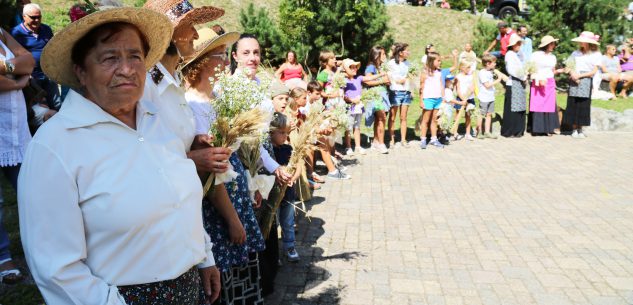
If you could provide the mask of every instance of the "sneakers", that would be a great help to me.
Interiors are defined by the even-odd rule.
[[[351,179],[351,176],[342,172],[342,171],[337,169],[337,170],[334,171],[327,174],[327,177],[331,179],[340,180],[347,180]]]
[[[406,141],[401,141],[401,143],[402,147],[407,148],[409,147],[409,143]]]
[[[378,146],[378,151],[382,154],[388,154],[389,152],[389,151],[386,146],[385,144],[381,144],[379,145]]]
[[[374,141],[372,141],[371,148],[371,150],[378,150],[380,148],[380,144]]]
[[[346,153],[347,156],[353,156],[354,153],[352,149],[351,148],[347,148]]]
[[[578,130],[574,130],[571,136],[573,138],[578,139],[582,138],[579,133]]]
[[[587,137],[582,130],[581,128],[578,132],[578,135],[579,137],[585,139],[583,138],[587,138]]]
[[[452,135],[451,140],[456,141],[460,140],[464,138],[464,135],[462,135],[458,134],[453,136]]]
[[[420,147],[421,149],[425,149],[427,148],[427,144],[425,139],[422,139],[420,143]]]
[[[465,137],[466,139],[470,141],[474,141],[475,138],[471,135],[469,134],[468,133]]]
[[[434,139],[430,141],[429,144],[430,145],[434,146],[438,148],[444,148],[444,145],[441,143],[440,143],[438,139]]]
[[[289,248],[286,252],[287,258],[289,262],[298,262],[300,259],[299,255],[294,247],[293,248]]]
[[[476,138],[482,140],[486,138],[486,136],[484,134],[480,133],[478,134],[477,134]]]
[[[491,139],[497,139],[497,136],[490,133],[486,133],[484,136],[484,138]]]
[[[361,155],[365,155],[366,153],[365,149],[364,149],[361,147],[356,147],[355,152]]]

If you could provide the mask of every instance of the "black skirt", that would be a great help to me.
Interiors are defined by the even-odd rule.
[[[591,98],[585,98],[569,96],[567,100],[567,106],[563,116],[563,124],[571,126],[575,125],[582,126],[590,126],[591,122],[590,111],[591,113]]]
[[[557,112],[530,112],[531,132],[534,134],[550,134],[554,133],[554,130],[560,127],[558,116]]]
[[[501,129],[501,135],[505,137],[519,137],[524,135],[526,124],[526,115],[525,111],[514,112],[511,110],[512,100],[512,86],[506,86],[506,91],[504,104],[503,119]]]

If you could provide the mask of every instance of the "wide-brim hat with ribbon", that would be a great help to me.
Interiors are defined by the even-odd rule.
[[[224,15],[224,11],[223,9],[211,6],[204,6],[196,8],[187,0],[150,0],[145,3],[143,7],[147,8],[166,15],[172,23],[174,28],[176,28],[182,25],[193,25],[206,23],[217,19]]]
[[[542,37],[541,41],[538,47],[539,49],[544,47],[554,42],[560,41],[557,39],[550,35],[545,35],[547,36]]]
[[[510,37],[509,42],[507,47],[511,47],[517,44],[517,43],[521,43],[523,41],[521,37],[517,34],[512,34]]]
[[[82,87],[74,72],[71,50],[77,42],[93,29],[103,24],[119,22],[128,23],[138,28],[139,32],[144,35],[149,46],[149,50],[144,63],[147,70],[157,63],[162,57],[169,44],[173,32],[173,28],[168,18],[161,14],[148,9],[127,7],[115,7],[107,8],[103,7],[99,10],[84,17],[70,24],[54,36],[47,44],[42,53],[40,62],[43,72],[50,78],[60,84],[69,86],[76,89]]]
[[[579,37],[573,39],[570,41],[576,42],[593,44],[597,45],[601,45],[598,41],[600,37],[601,36],[595,35],[593,32],[585,31],[579,35]]]
[[[218,35],[215,31],[210,28],[203,28],[198,31],[199,38],[194,41],[194,55],[187,59],[187,61],[182,67],[183,69],[190,64],[195,61],[203,57],[209,52],[220,46],[224,45],[228,47],[230,46],[238,40],[241,34],[237,32],[229,32],[222,35]]]

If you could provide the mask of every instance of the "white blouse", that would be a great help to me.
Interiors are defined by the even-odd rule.
[[[594,55],[591,55],[594,53],[590,53],[584,54],[578,50],[575,50],[571,55],[575,60],[575,65],[577,74],[578,73],[582,73],[589,72],[593,71],[597,62],[596,61]]]
[[[18,197],[21,238],[28,265],[39,288],[47,303],[53,305],[80,305],[125,304],[118,292],[117,286],[149,283],[176,278],[197,264],[199,268],[214,265],[210,240],[202,225],[202,187],[193,162],[187,158],[180,139],[165,125],[164,116],[151,101],[141,100],[136,107],[137,129],[132,129],[74,91],[70,91],[59,113],[41,127],[28,148],[19,177]]]
[[[185,92],[180,86],[180,80],[171,75],[163,65],[159,62],[156,66],[164,74],[162,79],[157,86],[153,81],[150,74],[147,73],[145,84],[144,95],[157,104],[166,122],[172,129],[182,140],[186,151],[189,151],[195,136],[195,124],[192,110],[185,99]]]
[[[22,162],[24,154],[28,144],[31,139],[31,135],[28,127],[26,107],[26,104],[22,90],[0,91],[0,167],[14,166]],[[0,59],[5,60],[13,59],[14,55],[9,48],[0,41],[0,45],[5,51],[5,55],[0,54]],[[2,29],[0,29],[0,36],[2,33]]]
[[[534,78],[541,79],[549,79],[554,77],[554,70],[556,66],[557,62],[556,56],[551,53],[548,54],[542,51],[537,51],[532,54],[530,61],[533,62],[536,67],[536,77]]]
[[[390,90],[395,91],[411,91],[410,84],[410,80],[408,79],[409,65],[406,61],[400,61],[400,63],[396,63],[394,59],[391,59],[388,63],[388,75],[391,81]],[[396,82],[403,80],[401,79],[406,79],[405,84],[400,84]]]
[[[521,80],[526,80],[527,76],[525,72],[523,63],[516,52],[508,50],[505,56],[506,69],[509,75],[513,77],[517,78]],[[511,86],[512,79],[508,79],[507,86]]]

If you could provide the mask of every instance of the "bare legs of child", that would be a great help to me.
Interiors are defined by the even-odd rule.
[[[421,132],[420,134],[421,138],[421,142],[420,147],[425,150],[427,146],[426,136],[430,125],[431,136],[431,140],[428,144],[435,146],[439,148],[443,148],[443,144],[440,143],[437,137],[437,121],[436,119],[438,110],[436,109],[431,110],[423,109],[422,119],[422,123],[420,128]]]

